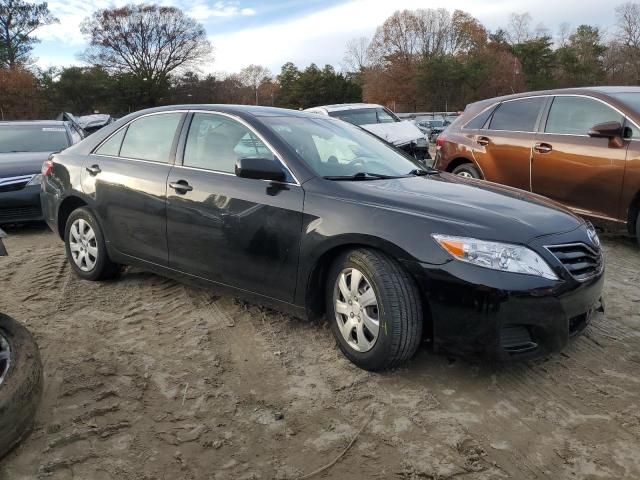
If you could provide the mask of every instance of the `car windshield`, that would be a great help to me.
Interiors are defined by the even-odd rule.
[[[292,148],[317,175],[324,177],[349,177],[360,174],[371,176],[405,176],[420,168],[420,165],[411,160],[381,140],[357,127],[330,119],[294,117],[265,117],[261,120],[277,135]]]
[[[330,116],[358,126],[382,123],[392,123],[401,121],[396,116],[387,110],[381,107],[379,108],[369,108],[346,110],[337,111],[329,113]]]
[[[69,146],[69,141],[64,126],[30,125],[6,125],[0,125],[0,153],[27,152],[57,152]]]

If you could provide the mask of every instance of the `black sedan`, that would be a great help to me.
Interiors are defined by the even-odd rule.
[[[41,167],[51,153],[57,152],[82,139],[82,130],[68,122],[56,121],[21,121],[19,122],[0,122],[0,224],[15,223],[42,220],[40,196]]]
[[[427,170],[400,151],[356,127],[324,116],[275,108],[201,105],[164,107],[130,114],[47,161],[41,193],[46,221],[65,241],[70,265],[79,276],[90,281],[116,277],[124,265],[135,265],[164,275],[224,290],[305,317],[326,316],[341,349],[356,365],[372,370],[394,366],[410,358],[426,337],[437,347],[463,353],[486,352],[500,359],[524,359],[561,349],[570,337],[582,331],[601,305],[604,263],[597,235],[591,225],[546,199],[514,189]]]

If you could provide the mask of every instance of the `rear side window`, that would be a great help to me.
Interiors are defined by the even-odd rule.
[[[491,130],[534,132],[536,124],[540,111],[546,100],[547,99],[543,97],[530,98],[508,101],[501,104],[497,109],[493,115],[490,125]]]
[[[97,149],[95,153],[103,155],[114,156],[119,156],[121,144],[123,139],[126,132],[126,128],[123,128],[115,134],[105,142]]]
[[[465,128],[472,129],[480,129],[484,127],[487,121],[493,112],[494,108],[488,108],[483,112],[478,115],[465,125]]]
[[[624,120],[623,115],[615,111],[614,109],[603,103],[594,99],[582,97],[560,96],[555,98],[551,107],[546,124],[545,129],[546,133],[577,135],[587,135],[589,130],[595,125],[600,123],[616,121],[622,124]]]
[[[167,113],[147,116],[133,121],[127,129],[120,151],[120,156],[123,157],[168,163],[176,131],[182,117],[182,113]]]

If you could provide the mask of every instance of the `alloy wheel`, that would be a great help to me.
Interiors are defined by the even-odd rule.
[[[11,351],[8,342],[0,331],[0,385],[2,385],[10,366],[11,358]]]
[[[86,220],[80,218],[74,221],[70,229],[69,248],[74,262],[83,272],[89,272],[93,270],[96,264],[98,256],[98,248],[95,233],[93,229]]]
[[[355,268],[346,268],[339,274],[335,284],[333,297],[334,301],[336,321],[343,338],[352,349],[359,352],[366,352],[372,349],[378,337],[380,323],[378,301],[371,284],[362,272]]]
[[[466,171],[461,171],[456,175],[466,178],[474,178],[472,174]]]

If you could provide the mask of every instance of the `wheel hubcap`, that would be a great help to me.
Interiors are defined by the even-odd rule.
[[[89,272],[95,267],[98,256],[98,251],[95,233],[91,226],[83,219],[78,219],[71,225],[70,233],[69,246],[73,261],[82,271]]]
[[[9,343],[0,331],[0,385],[2,385],[10,366],[11,354]]]
[[[371,284],[362,272],[354,268],[346,268],[339,274],[334,289],[334,301],[336,321],[344,339],[350,347],[359,352],[367,352],[374,346],[379,334],[379,311],[377,299]]]
[[[457,174],[457,175],[465,178],[475,178],[469,172],[465,171],[462,171]]]

